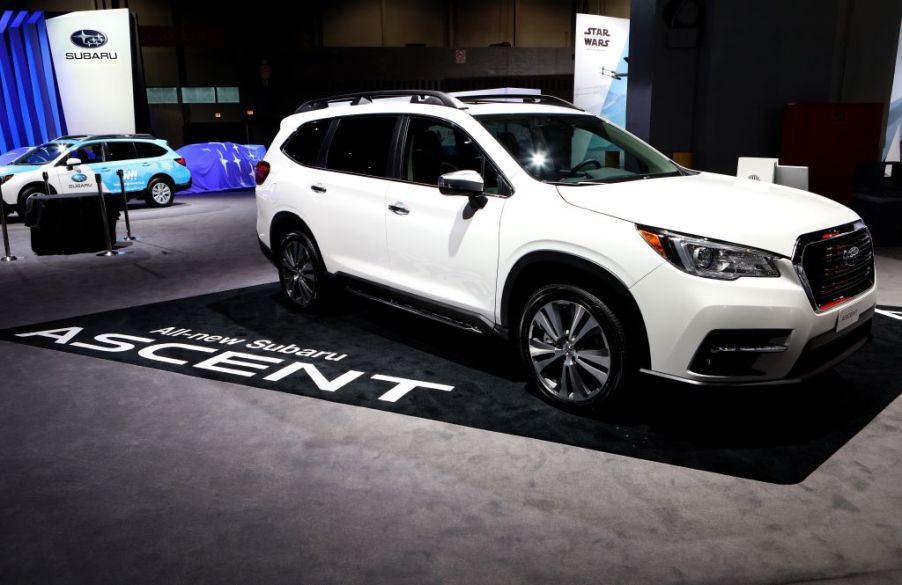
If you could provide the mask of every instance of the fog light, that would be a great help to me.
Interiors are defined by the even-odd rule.
[[[787,342],[792,330],[717,330],[709,333],[699,347],[690,365],[690,371],[704,375],[729,376],[752,376],[765,373],[755,368],[758,359],[765,355],[786,352]]]

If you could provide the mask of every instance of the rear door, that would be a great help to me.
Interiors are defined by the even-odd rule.
[[[313,231],[330,272],[340,272],[387,284],[385,226],[385,194],[387,189],[392,147],[400,115],[359,115],[334,119],[329,132],[330,138],[321,159],[321,167],[305,175],[306,183],[297,187],[307,193]]]
[[[105,145],[105,157],[106,163],[102,178],[104,185],[112,192],[117,193],[121,192],[120,180],[117,174],[119,170],[123,171],[124,184],[126,192],[133,192],[140,191],[146,188],[147,184],[146,170],[140,166],[142,161],[139,161],[134,141],[107,141]]]

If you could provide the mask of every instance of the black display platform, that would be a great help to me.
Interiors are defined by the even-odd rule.
[[[525,383],[518,364],[504,344],[344,296],[324,316],[305,316],[292,311],[283,301],[277,285],[272,284],[73,318],[0,331],[0,338],[9,341],[301,395],[724,474],[780,484],[799,483],[855,435],[902,392],[902,363],[898,358],[902,340],[902,315],[884,309],[874,317],[874,342],[833,371],[804,385],[761,389],[703,389],[642,377],[623,406],[604,415],[589,416],[568,412],[548,403]]]
[[[30,197],[27,204],[25,223],[31,230],[31,249],[36,255],[63,254],[98,251],[106,248],[106,243],[100,195],[95,192],[53,195],[38,194]],[[114,194],[106,194],[104,198],[110,242],[116,243],[116,225],[122,205],[122,197]]]

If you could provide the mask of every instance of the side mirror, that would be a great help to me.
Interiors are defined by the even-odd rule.
[[[73,157],[66,160],[65,165],[66,163],[67,170],[72,171],[74,166],[80,165],[83,162],[78,158]]]
[[[463,196],[476,197],[482,195],[484,191],[484,183],[480,174],[473,170],[462,170],[448,173],[441,175],[438,179],[438,187],[441,193],[445,195],[456,196]]]

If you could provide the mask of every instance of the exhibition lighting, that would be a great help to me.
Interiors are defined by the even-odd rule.
[[[545,154],[540,152],[532,153],[531,162],[532,165],[538,167],[544,167],[547,161]]]

